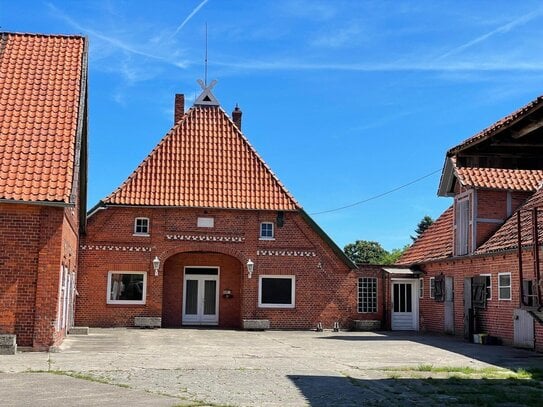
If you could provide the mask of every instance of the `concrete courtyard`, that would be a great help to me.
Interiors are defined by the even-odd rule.
[[[440,403],[434,396],[424,394],[423,388],[428,378],[414,373],[399,387],[395,369],[415,369],[425,366],[483,369],[488,367],[511,368],[529,367],[543,369],[543,355],[502,346],[485,346],[466,343],[456,338],[408,333],[378,333],[283,331],[252,332],[206,329],[166,329],[148,330],[126,329],[91,329],[89,336],[69,336],[57,353],[22,352],[14,356],[0,356],[0,406],[43,405],[98,405],[106,403],[137,406],[150,405],[222,405],[245,406],[359,405],[363,403],[377,405],[399,402],[403,405]]]

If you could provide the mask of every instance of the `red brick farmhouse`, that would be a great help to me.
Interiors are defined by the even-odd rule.
[[[76,324],[105,327],[138,325],[172,327],[187,325],[207,325],[232,328],[311,328],[320,323],[329,328],[337,321],[344,327],[356,314],[354,265],[311,219],[283,186],[241,132],[241,112],[237,107],[230,118],[220,106],[210,88],[202,85],[203,91],[191,108],[184,112],[184,96],[176,95],[174,126],[122,185],[90,211],[86,234],[81,238],[79,267]]]
[[[45,349],[60,343],[73,319],[73,298],[78,260],[79,232],[85,226],[86,200],[86,172],[87,40],[78,36],[55,36],[1,33],[0,38],[0,334],[4,334],[2,345],[14,352],[16,335],[18,345],[38,349]],[[6,344],[6,337],[12,342]]]
[[[462,335],[471,340],[474,334],[485,333],[507,344],[543,350],[542,277],[540,258],[543,238],[543,96],[539,98],[448,151],[438,191],[439,196],[453,197],[453,203],[401,258],[400,263],[423,270],[424,276],[420,280],[420,329]]]

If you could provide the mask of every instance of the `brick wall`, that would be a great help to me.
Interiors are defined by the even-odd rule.
[[[475,257],[458,258],[453,260],[424,264],[423,269],[426,273],[424,277],[424,297],[420,302],[421,330],[443,333],[444,304],[429,298],[430,283],[429,279],[442,273],[446,276],[452,276],[454,280],[454,317],[455,335],[462,336],[464,328],[464,302],[463,298],[464,278],[485,274],[491,274],[491,299],[487,301],[487,305],[485,309],[477,311],[478,323],[480,331],[499,338],[506,344],[513,344],[513,310],[519,308],[520,295],[517,252],[509,252],[501,254]],[[511,273],[511,300],[499,300],[498,295],[498,273]],[[524,279],[535,279],[531,251],[523,251],[523,269]],[[543,333],[542,324],[536,322],[536,349],[543,350]]]
[[[0,332],[16,334],[18,346],[31,346],[37,349],[46,349],[60,342],[65,332],[56,332],[55,325],[57,315],[60,268],[64,251],[71,254],[71,267],[76,267],[77,234],[69,233],[68,223],[63,208],[20,204],[0,204],[0,246],[2,250],[0,257]]]
[[[78,288],[80,295],[77,301],[76,322],[83,325],[98,326],[132,326],[134,316],[163,316],[165,326],[174,326],[180,319],[181,298],[176,293],[182,294],[182,275],[180,270],[189,260],[226,267],[229,282],[221,280],[221,285],[228,283],[234,292],[234,298],[227,301],[221,297],[220,324],[226,326],[238,326],[241,319],[270,319],[272,328],[311,328],[321,321],[328,328],[337,320],[347,327],[356,314],[356,277],[312,228],[308,226],[297,212],[284,213],[284,227],[275,226],[275,240],[259,240],[260,222],[276,222],[276,211],[254,211],[109,207],[99,211],[89,218],[87,233],[81,240]],[[142,306],[114,306],[106,304],[107,272],[113,270],[135,270],[148,272],[147,303]],[[258,289],[259,275],[296,275],[296,305],[294,309],[274,309],[258,307]],[[135,217],[149,217],[151,226],[149,237],[134,236],[133,231]],[[198,216],[214,218],[214,228],[197,228]],[[154,277],[151,262],[156,255],[162,260],[159,277]],[[245,264],[250,259],[255,263],[253,276],[249,280]],[[190,252],[200,252],[198,256],[186,254]]]

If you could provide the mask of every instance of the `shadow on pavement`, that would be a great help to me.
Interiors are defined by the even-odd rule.
[[[397,405],[401,406],[420,405],[488,405],[540,406],[543,398],[543,386],[539,380],[529,379],[466,379],[454,377],[440,379],[430,378],[395,378],[376,380],[364,380],[348,377],[290,375],[288,377],[303,395],[310,406],[354,406],[367,405],[382,406]]]
[[[376,332],[369,335],[339,335],[318,337],[319,339],[330,340],[361,342],[382,341],[398,342],[401,341],[413,342],[434,347],[458,354],[487,363],[506,368],[532,367],[543,369],[543,354],[528,350],[513,348],[509,346],[472,344],[466,341],[461,338],[450,336],[427,333],[423,334],[415,332],[400,332],[385,331],[381,332]]]

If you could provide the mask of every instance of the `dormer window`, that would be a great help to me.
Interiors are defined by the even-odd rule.
[[[260,239],[263,240],[273,240],[274,238],[274,224],[271,222],[262,222],[260,225]]]
[[[149,218],[140,217],[136,217],[138,218],[135,218],[134,227],[134,235],[147,236],[149,236]]]

